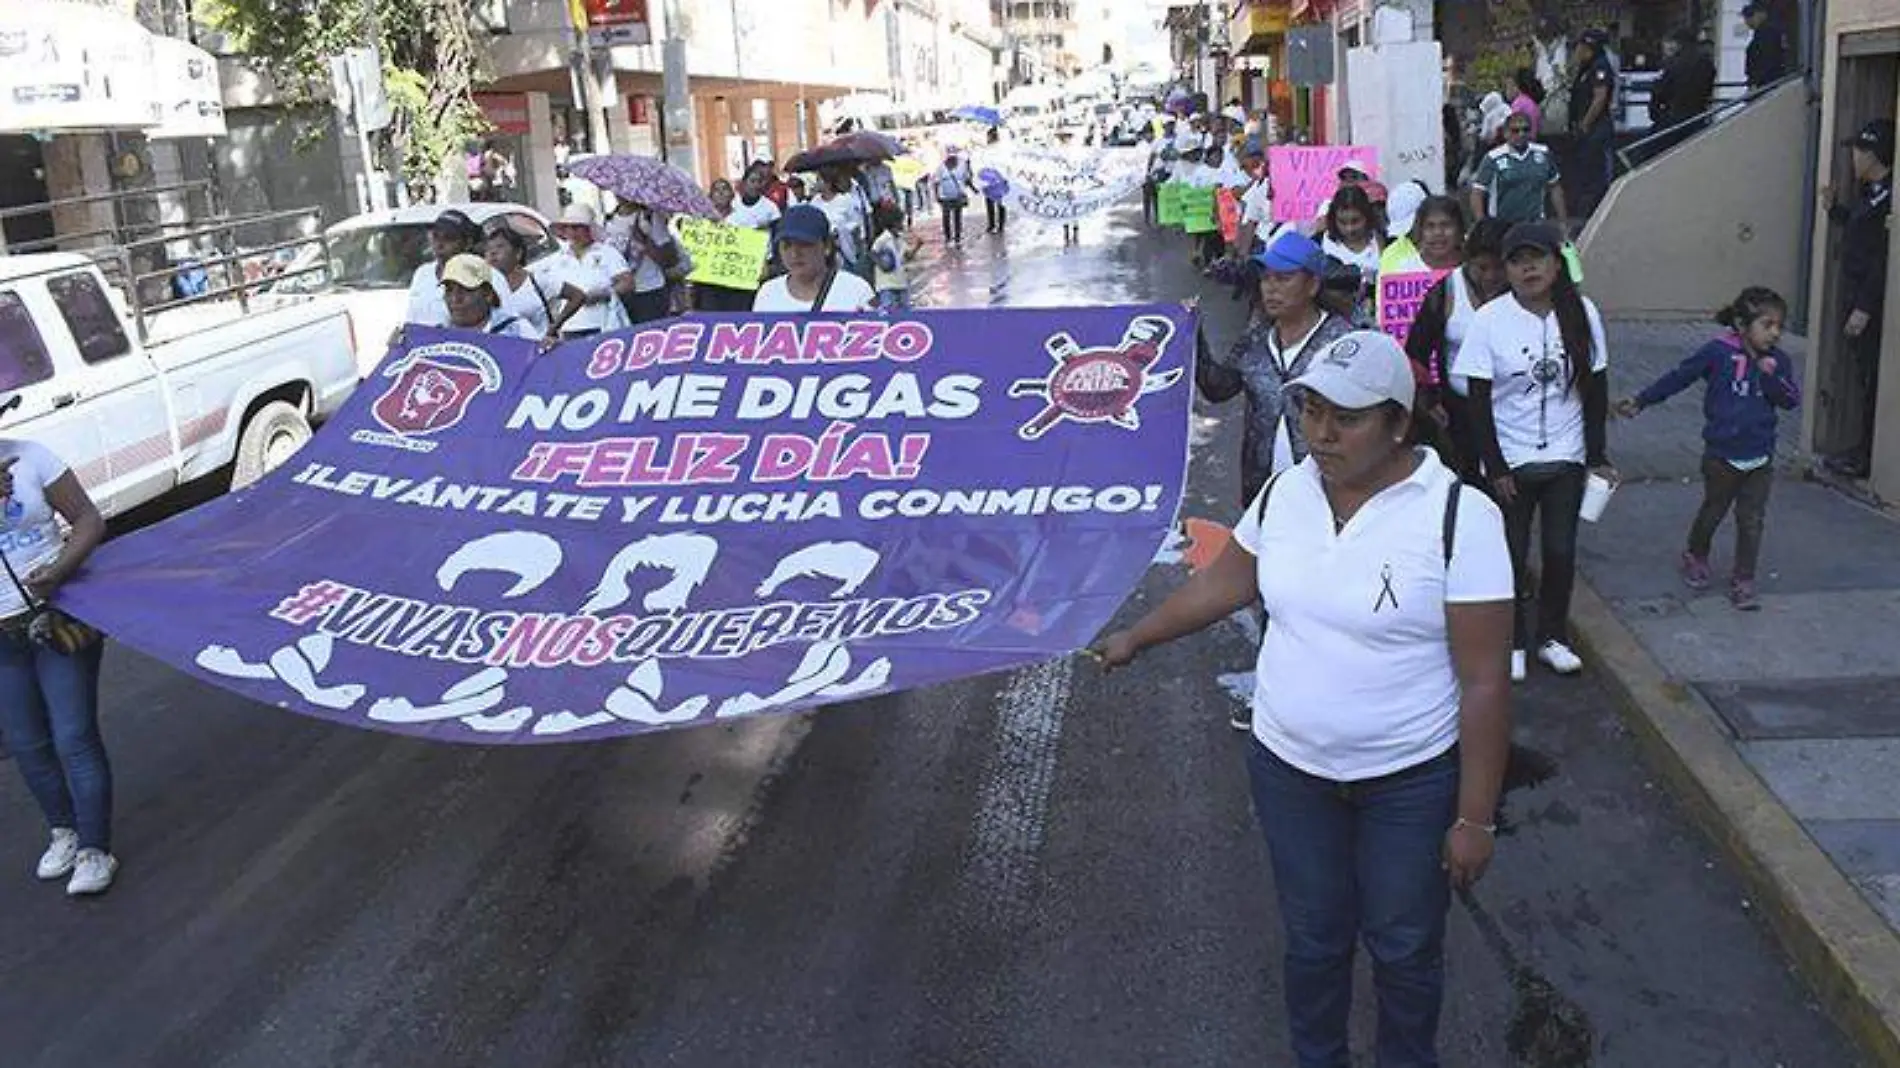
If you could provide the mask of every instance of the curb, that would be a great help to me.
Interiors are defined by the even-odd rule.
[[[1642,752],[1693,821],[1736,866],[1760,912],[1823,1008],[1870,1061],[1885,1068],[1900,1068],[1900,936],[1874,910],[1738,753],[1714,710],[1698,692],[1671,678],[1591,586],[1579,576],[1573,602],[1573,623],[1582,650],[1615,694]]]

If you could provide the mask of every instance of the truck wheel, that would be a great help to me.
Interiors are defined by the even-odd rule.
[[[244,427],[239,440],[232,479],[232,489],[247,487],[286,462],[313,437],[313,429],[298,406],[282,401],[275,401],[258,410]]]

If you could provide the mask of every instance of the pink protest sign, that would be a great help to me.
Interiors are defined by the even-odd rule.
[[[1359,163],[1376,177],[1378,153],[1374,146],[1273,146],[1268,149],[1269,174],[1273,196],[1273,216],[1276,221],[1310,221],[1337,186],[1337,171],[1348,162]]]
[[[1377,306],[1379,328],[1404,345],[1426,295],[1447,272],[1429,270],[1398,272],[1380,275],[1378,283]],[[1432,368],[1431,385],[1439,385],[1437,369]]]

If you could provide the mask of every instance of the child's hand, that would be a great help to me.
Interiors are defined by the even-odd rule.
[[[1617,402],[1615,406],[1615,411],[1618,416],[1627,419],[1636,417],[1640,412],[1642,406],[1635,397],[1627,397]]]
[[[1765,375],[1773,375],[1777,372],[1778,364],[1776,360],[1771,356],[1763,356],[1757,360],[1757,366],[1761,373]]]

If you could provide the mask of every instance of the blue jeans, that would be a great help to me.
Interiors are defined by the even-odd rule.
[[[0,634],[0,735],[50,826],[76,829],[80,846],[109,852],[113,783],[98,724],[98,695],[104,641],[69,656],[31,642],[24,634]]]
[[[1444,988],[1443,944],[1451,891],[1441,856],[1444,838],[1456,814],[1459,768],[1456,750],[1395,774],[1348,784],[1315,777],[1289,765],[1256,742],[1250,747],[1249,768],[1255,807],[1268,844],[1285,935],[1284,986],[1292,1045],[1299,1068],[1349,1068],[1348,1033],[1355,941],[1362,940],[1371,957],[1378,1003],[1377,1064],[1380,1068],[1437,1068],[1436,1036]]]

